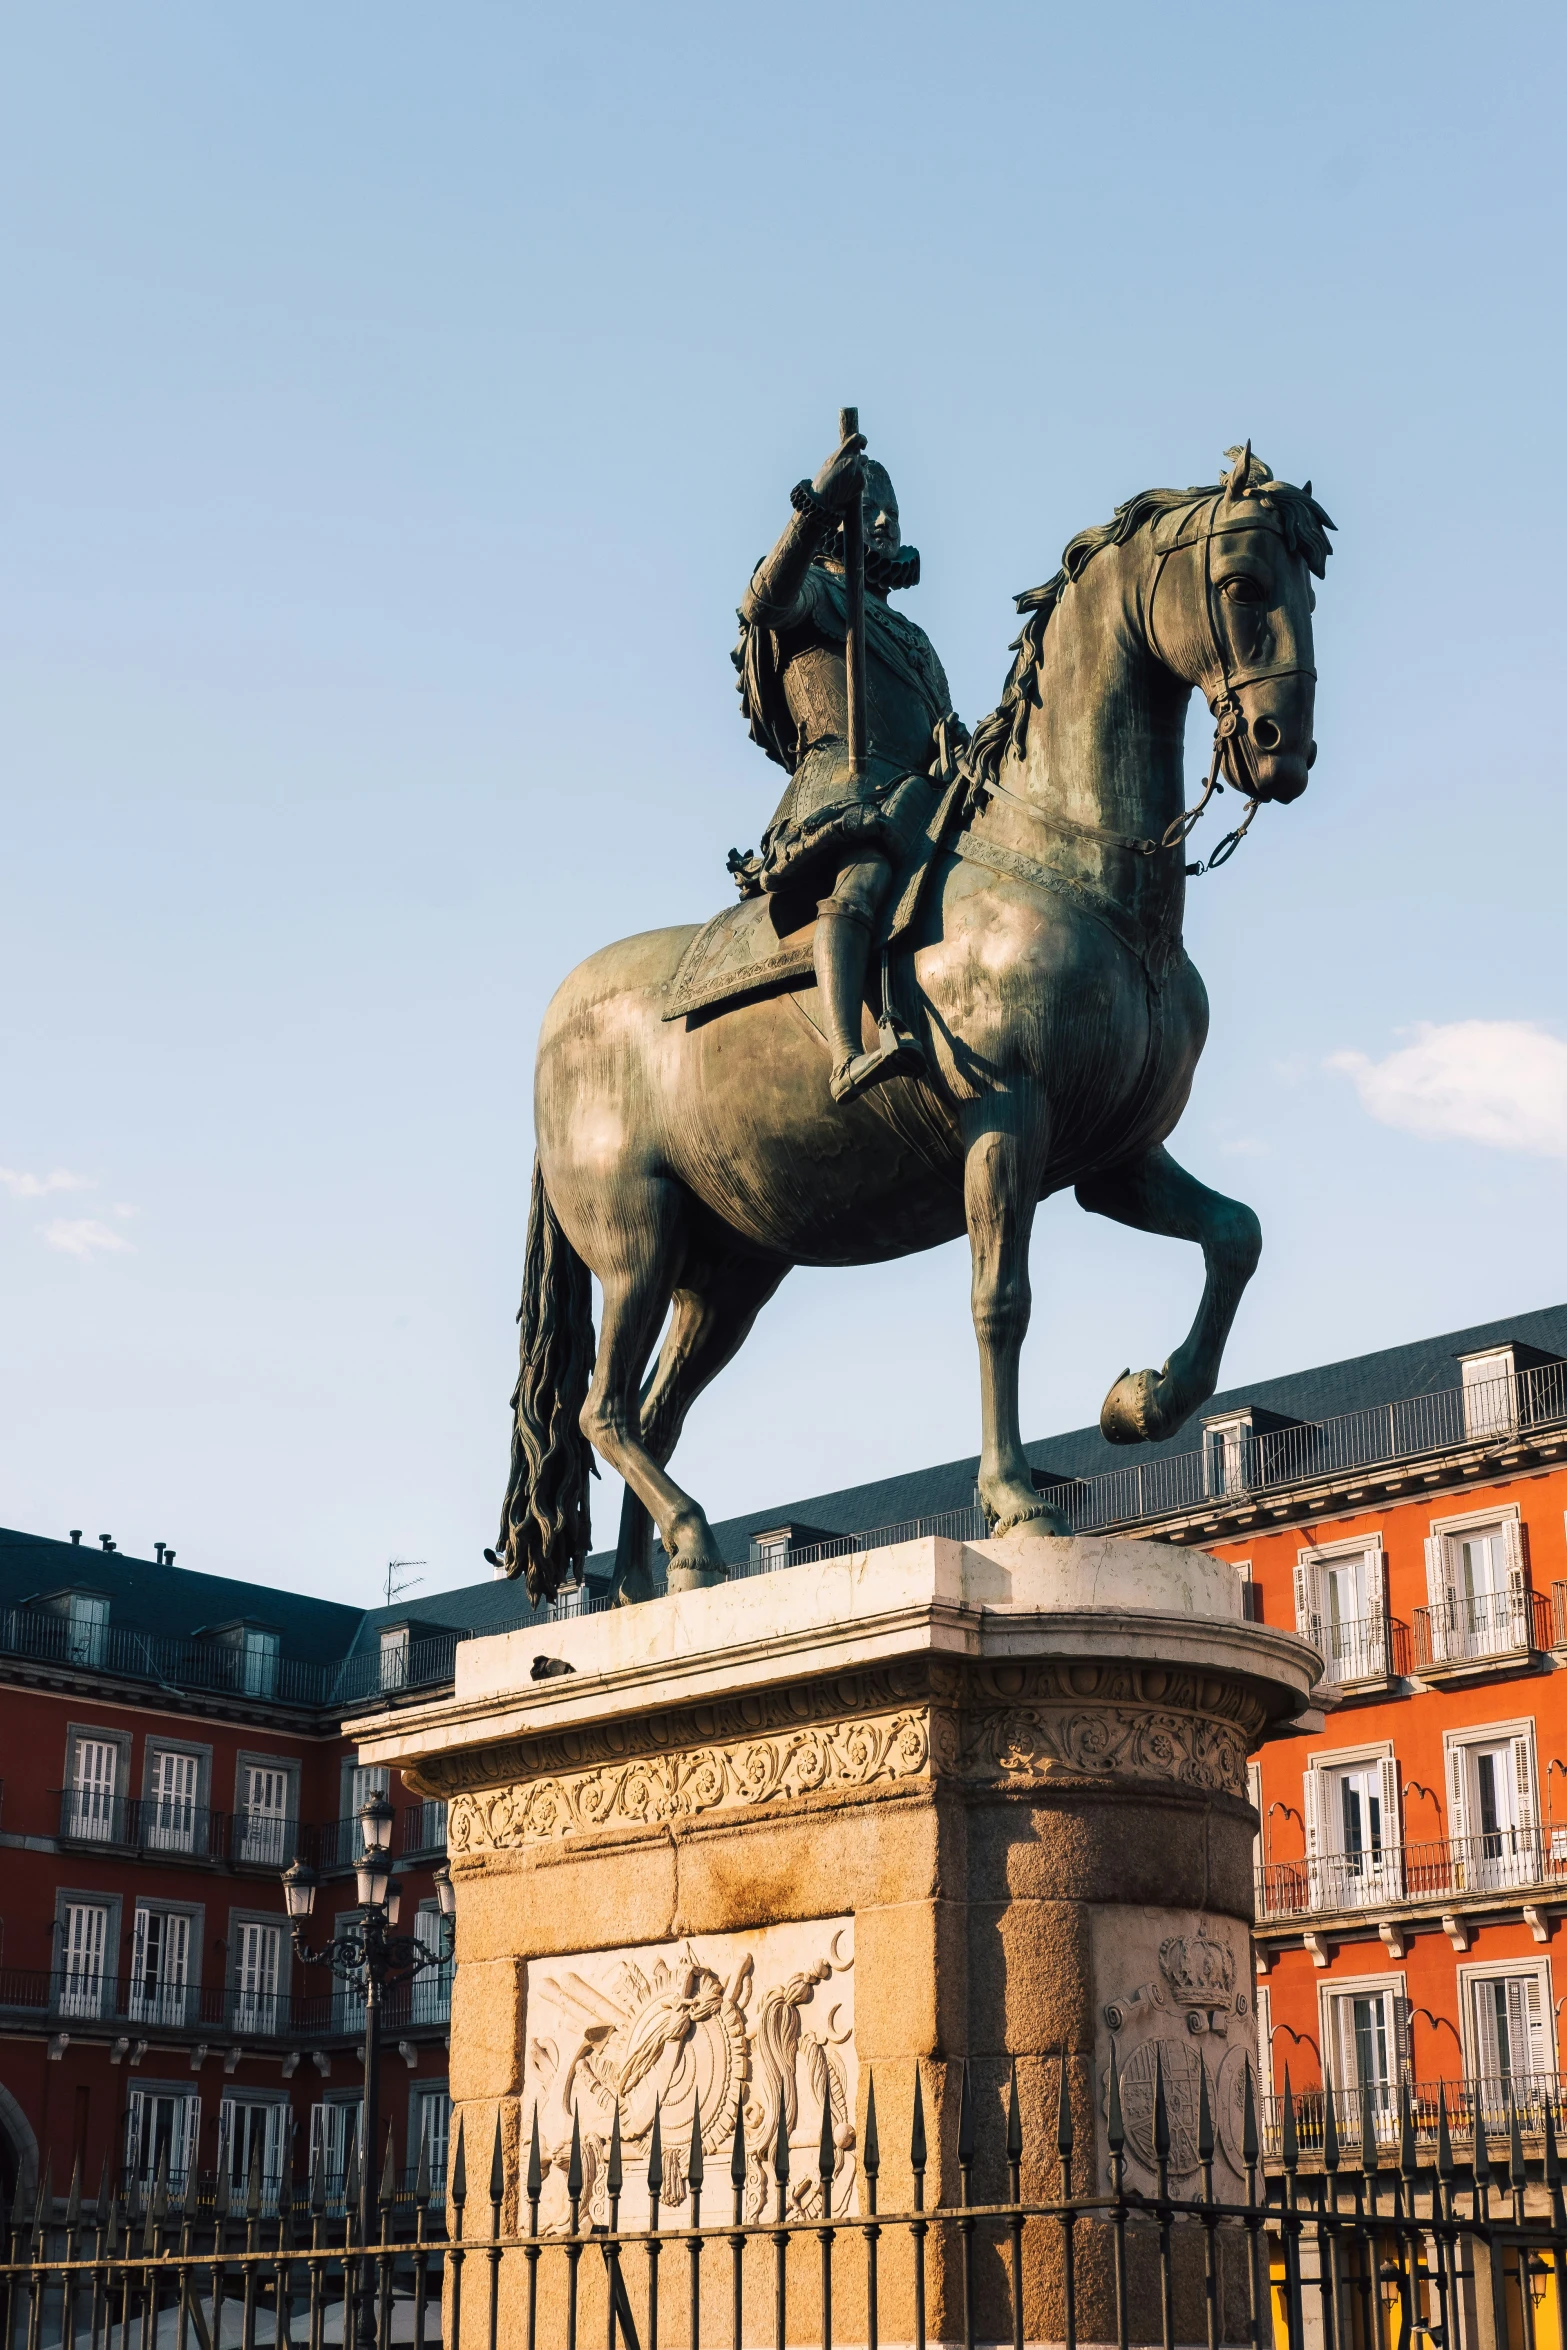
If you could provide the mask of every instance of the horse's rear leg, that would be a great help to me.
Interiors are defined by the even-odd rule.
[[[641,1377],[679,1272],[685,1237],[682,1193],[671,1182],[654,1180],[643,1187],[613,1230],[602,1236],[592,1256],[604,1297],[595,1372],[581,1416],[582,1431],[653,1516],[679,1584],[724,1571],[706,1516],[694,1499],[667,1477],[642,1440]]]
[[[981,1502],[998,1534],[1028,1520],[1044,1520],[1052,1531],[1066,1530],[1035,1488],[1020,1433],[1018,1392],[1020,1355],[1032,1308],[1027,1254],[1045,1154],[1045,1110],[1025,1094],[976,1103],[965,1133],[965,1211],[972,1258],[971,1304],[980,1360],[982,1436],[978,1483]]]
[[[672,1456],[689,1409],[703,1389],[731,1361],[750,1332],[758,1312],[776,1290],[789,1269],[788,1264],[729,1251],[702,1251],[689,1256],[674,1295],[672,1316],[655,1371],[641,1402],[642,1443],[661,1468]],[[629,1486],[622,1511],[614,1579],[616,1596],[629,1602],[652,1596],[652,1520]]]
[[[1157,1442],[1172,1434],[1217,1388],[1223,1351],[1242,1294],[1261,1252],[1261,1227],[1252,1209],[1203,1186],[1158,1145],[1142,1157],[1080,1183],[1076,1196],[1084,1208],[1145,1232],[1199,1242],[1204,1255],[1205,1281],[1200,1307],[1188,1336],[1159,1371],[1126,1372],[1113,1385],[1101,1410],[1101,1432],[1114,1443]]]

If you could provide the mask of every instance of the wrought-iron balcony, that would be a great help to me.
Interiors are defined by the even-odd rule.
[[[1442,1839],[1266,1864],[1256,1881],[1256,1914],[1259,1923],[1286,1918],[1370,1910],[1559,1888],[1567,1883],[1567,1828],[1532,1825],[1455,1839]]]
[[[1515,2110],[1522,2137],[1529,2142],[1542,2137],[1547,2112],[1557,2133],[1564,2127],[1564,2083],[1553,2071],[1408,2083],[1409,2117],[1417,2147],[1428,2150],[1437,2141],[1444,2102],[1454,2155],[1461,2162],[1473,2146],[1477,2119],[1487,2141],[1509,2140]],[[1374,2145],[1383,2167],[1392,2167],[1402,2138],[1405,2085],[1393,2080],[1351,2087],[1293,2089],[1290,2100],[1297,2148],[1303,2157],[1321,2157],[1330,2104],[1341,2158],[1348,2167],[1356,2166],[1366,2145]],[[1278,2095],[1261,2101],[1262,2143],[1266,2157],[1277,2160],[1283,2151],[1284,2099]]]
[[[447,1850],[447,1805],[445,1801],[435,1800],[404,1806],[402,1814],[400,1851],[403,1858],[443,1857]]]
[[[59,1838],[62,1842],[186,1858],[212,1864],[226,1857],[229,1815],[178,1797],[157,1796],[142,1798],[110,1796],[95,1788],[79,1787],[54,1792],[59,1805]]]
[[[134,2033],[152,2030],[246,2041],[356,2037],[364,2031],[364,2005],[346,1991],[321,1995],[260,1991],[232,1985],[193,1986],[86,1970],[72,1971],[0,1968],[0,2015],[66,2028],[78,2025],[115,2026]],[[386,1991],[382,2009],[384,2029],[396,2035],[449,2023],[452,1969],[443,1965]]]
[[[1362,1685],[1376,1685],[1408,1676],[1412,1668],[1412,1646],[1409,1626],[1384,1611],[1357,1620],[1313,1616],[1302,1632],[1324,1657],[1324,1680],[1346,1690]]]
[[[1544,1596],[1527,1589],[1508,1592],[1457,1597],[1438,1606],[1414,1609],[1415,1671],[1439,1676],[1547,1650],[1551,1643],[1551,1611]]]

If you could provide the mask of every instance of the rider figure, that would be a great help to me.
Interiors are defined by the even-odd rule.
[[[844,440],[814,479],[791,492],[793,515],[771,553],[756,567],[741,607],[742,634],[734,658],[751,736],[792,778],[753,858],[729,860],[743,894],[803,885],[820,891],[813,958],[833,1060],[831,1096],[845,1102],[887,1075],[925,1066],[917,1044],[884,1023],[878,1048],[862,1050],[862,1007],[873,936],[902,843],[927,813],[937,725],[957,731],[942,665],[924,631],[888,606],[889,590],[915,586],[920,574],[918,551],[901,545],[896,495],[884,467],[861,456],[865,442],[858,434]],[[864,776],[850,775],[842,515],[858,492],[864,516],[868,754]]]

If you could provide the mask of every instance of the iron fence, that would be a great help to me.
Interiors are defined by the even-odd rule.
[[[165,2158],[148,2195],[134,2183],[87,2211],[75,2180],[61,2217],[46,2189],[14,2211],[0,2278],[0,2342],[6,2350],[184,2350],[346,2342],[518,2350],[697,2350],[708,2345],[997,2345],[1287,2344],[1290,2350],[1485,2350],[1562,2350],[1567,2248],[1555,2083],[1530,2111],[1538,2148],[1530,2157],[1516,2085],[1507,2086],[1496,2131],[1487,2084],[1458,2086],[1472,2141],[1457,2148],[1445,2089],[1418,2115],[1410,2093],[1280,2102],[1268,2115],[1272,2171],[1249,2069],[1239,2113],[1216,2112],[1201,2064],[1194,2105],[1156,2063],[1147,2098],[1124,2107],[1114,2059],[1104,2080],[1064,2058],[1051,2076],[1030,2077],[1027,2126],[1016,2068],[925,2065],[910,2083],[883,2075],[889,2109],[907,2120],[895,2157],[881,2156],[875,2079],[868,2081],[860,2137],[825,2104],[820,2146],[808,2179],[792,2178],[788,2126],[768,2148],[747,2145],[741,2099],[730,2145],[706,2142],[699,2102],[682,2159],[655,2126],[629,2157],[616,2112],[606,2148],[574,2119],[569,2147],[544,2154],[537,2124],[520,2140],[497,2115],[486,2190],[470,2195],[460,2126],[444,2205],[422,2168],[411,2198],[399,2198],[388,2153],[372,2241],[358,2242],[351,2210],[336,2216],[319,2166],[306,2189],[285,2174],[269,2215],[258,2162],[241,2199],[221,2174],[209,2199],[172,2192]],[[851,2155],[858,2175],[850,2195],[838,2191]],[[639,2171],[640,2209],[630,2212],[631,2167]]]
[[[1407,1677],[1413,1667],[1410,1627],[1384,1611],[1364,1618],[1341,1619],[1314,1613],[1299,1629],[1324,1658],[1324,1679],[1341,1686],[1361,1681]]]

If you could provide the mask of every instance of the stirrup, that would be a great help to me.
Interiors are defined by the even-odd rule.
[[[924,1075],[927,1069],[926,1058],[921,1047],[911,1035],[884,1026],[879,1032],[879,1043],[873,1051],[860,1053],[836,1066],[829,1081],[832,1099],[839,1104],[851,1101],[877,1083],[894,1075]]]

